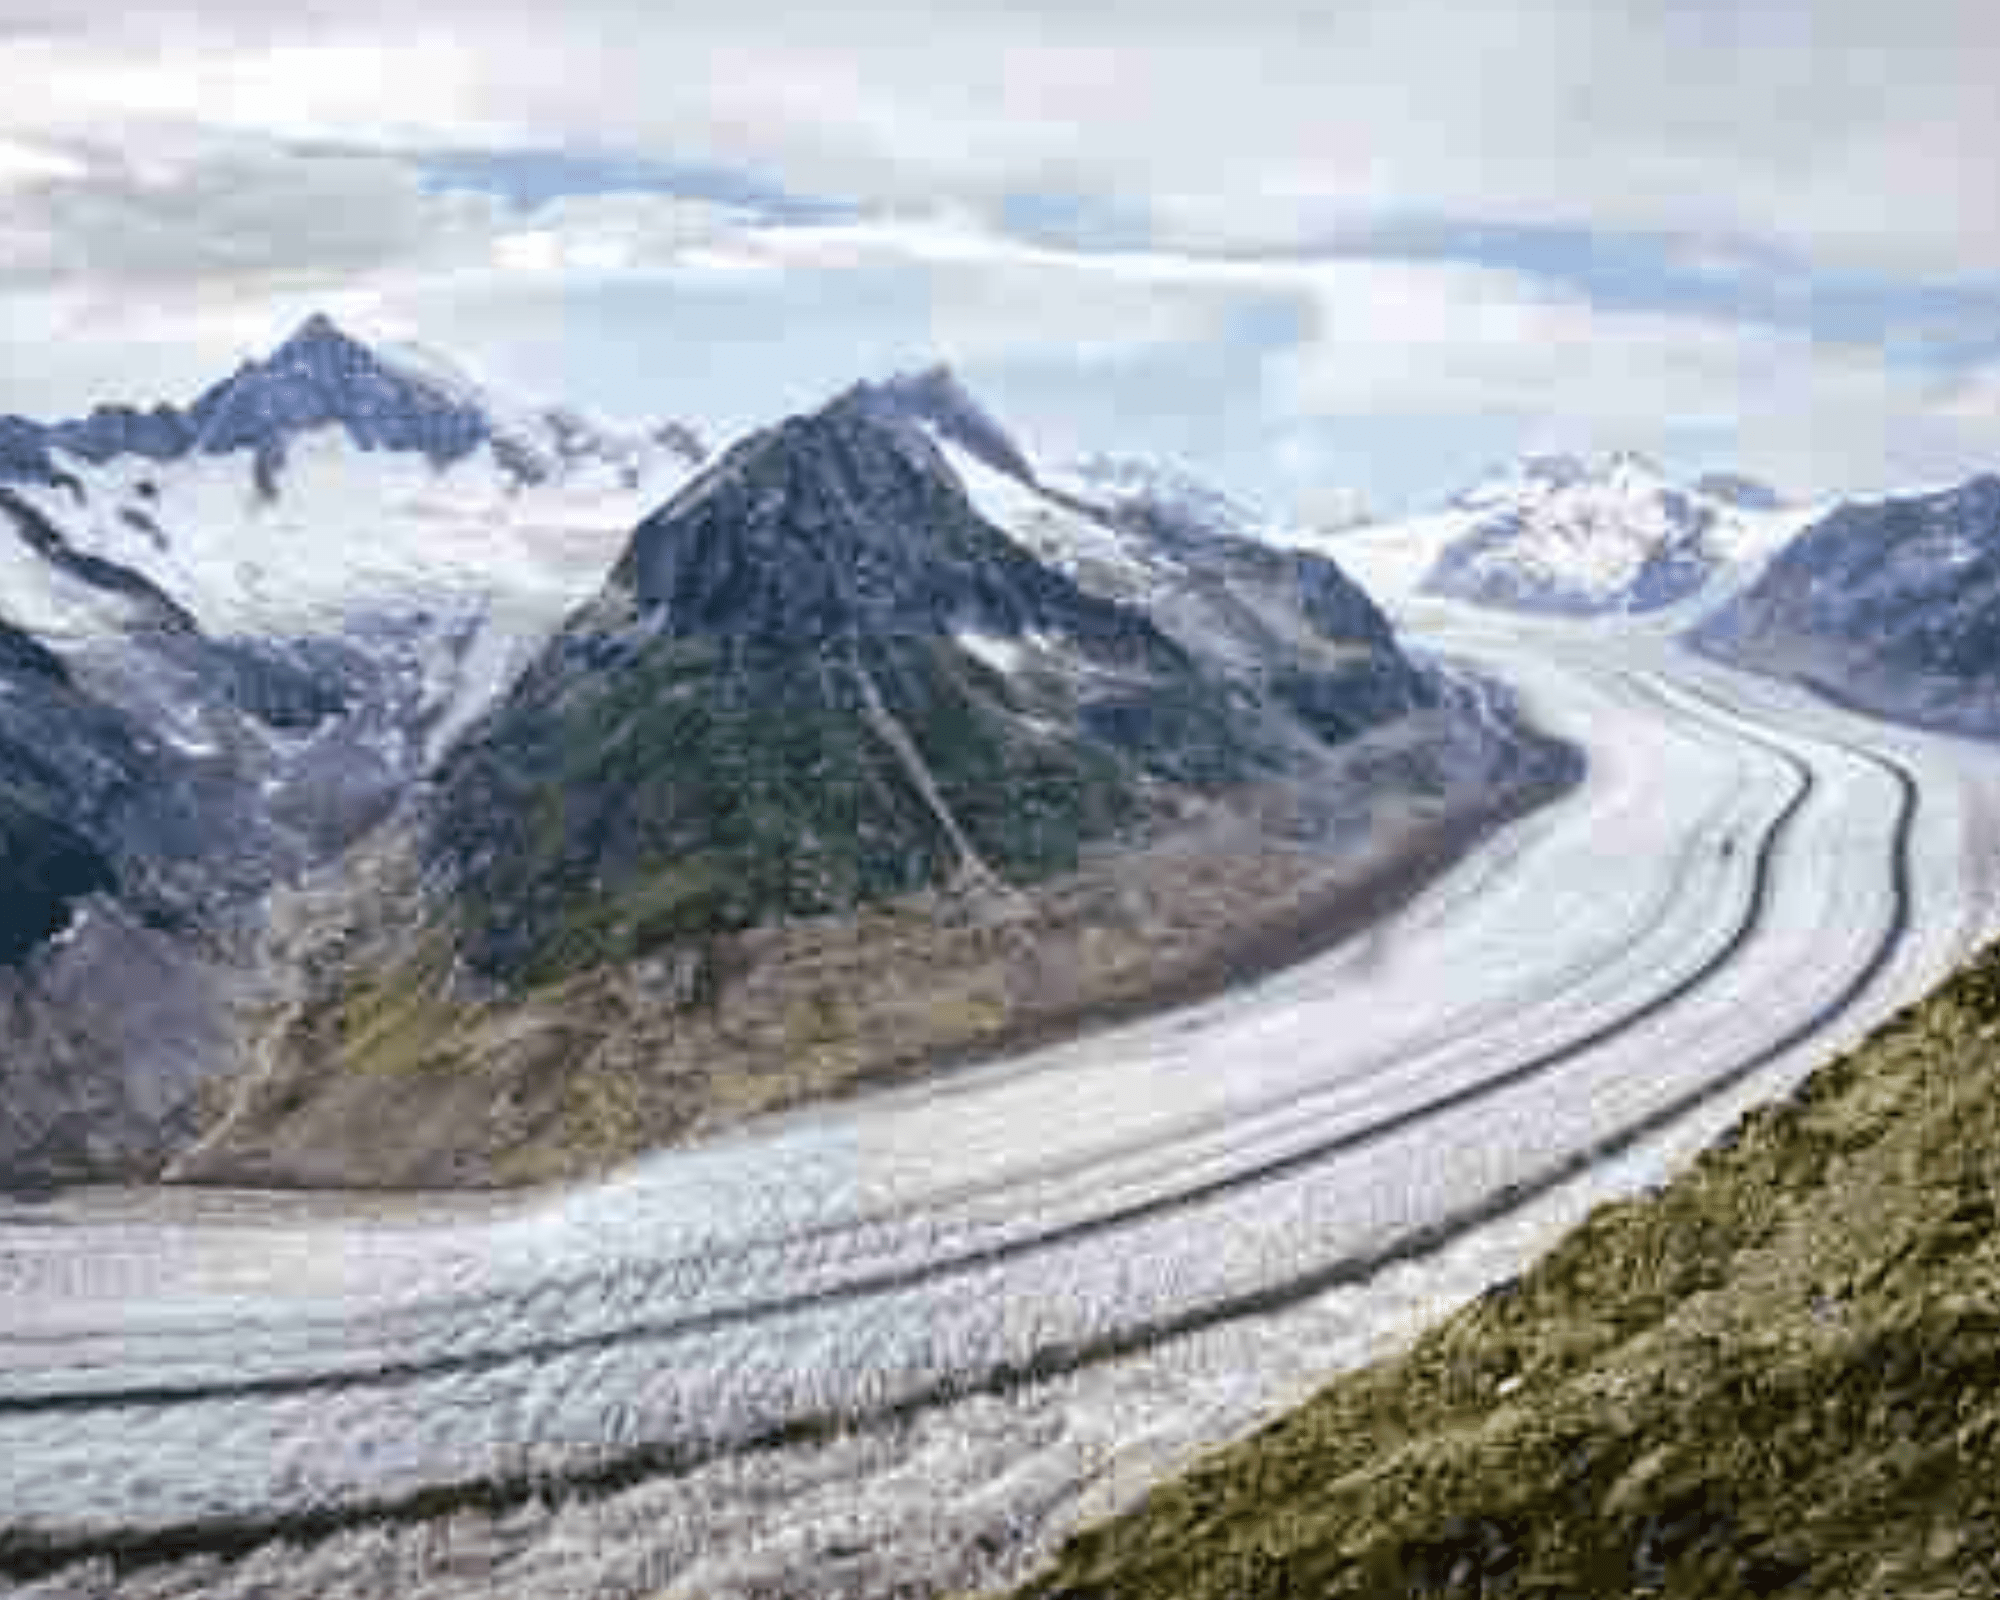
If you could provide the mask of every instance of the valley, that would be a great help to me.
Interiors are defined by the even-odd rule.
[[[1971,0],[1771,4],[806,4],[0,0],[0,1600],[1991,1600],[2000,1595],[2000,335],[2000,9]]]
[[[1163,465],[1102,457],[1044,469],[943,368],[859,385],[697,463],[687,429],[620,430],[499,401],[435,357],[383,356],[319,319],[189,410],[15,432],[0,674],[0,846],[23,893],[3,989],[12,1187],[0,1224],[0,1574],[33,1596],[936,1595],[1020,1580],[1067,1535],[1526,1267],[1601,1201],[1646,1189],[1962,963],[2000,927],[2000,747],[1859,714],[1811,687],[1725,663],[1710,636],[1833,529],[1736,479],[1677,489],[1637,457],[1535,460],[1409,522],[1294,531]],[[373,560],[328,554],[327,531],[381,518]],[[168,1188],[66,1182],[162,1175]]]
[[[1994,751],[1870,721],[1630,633],[1607,645],[1566,630],[1411,601],[1411,636],[1516,686],[1540,723],[1589,752],[1589,777],[1571,796],[1513,826],[1361,939],[1216,1001],[854,1104],[786,1117],[471,1221],[362,1224],[296,1213],[159,1227],[133,1215],[11,1214],[0,1456],[16,1518],[0,1563],[67,1594],[111,1551],[153,1592],[253,1581],[303,1595],[375,1570],[412,1575],[398,1593],[570,1593],[580,1584],[686,1593],[880,1593],[893,1582],[962,1587],[1014,1574],[1082,1514],[1113,1508],[1176,1460],[1267,1415],[1325,1369],[1389,1347],[1418,1321],[1518,1268],[1596,1199],[1642,1186],[1953,967],[1992,930]],[[306,1541],[280,1572],[253,1551]]]
[[[1993,1600],[2000,1595],[2000,335],[2000,9],[1974,0],[1700,7],[1655,0],[1186,5],[374,0],[0,0],[0,1600]]]

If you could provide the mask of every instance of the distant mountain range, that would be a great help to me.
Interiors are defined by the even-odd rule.
[[[1439,554],[1424,584],[1429,593],[1507,609],[1572,616],[1651,612],[1680,603],[1700,594],[1719,570],[1771,540],[1773,518],[1783,518],[1783,500],[1772,490],[1745,478],[1712,474],[1691,487],[1674,485],[1651,461],[1630,451],[1588,461],[1572,456],[1535,456],[1464,491],[1451,504],[1464,523]]]
[[[418,349],[386,356],[349,336],[324,315],[312,316],[266,360],[250,360],[183,410],[164,403],[146,411],[123,405],[100,406],[83,419],[40,424],[18,417],[0,418],[0,479],[67,486],[74,476],[62,463],[63,456],[98,465],[127,457],[167,465],[195,456],[249,455],[255,485],[265,497],[276,498],[290,448],[302,436],[336,426],[359,451],[416,455],[443,469],[491,446],[507,471],[524,483],[541,483],[585,458],[639,471],[649,451],[664,450],[692,467],[705,453],[694,433],[678,423],[624,436],[608,433],[567,409],[503,410],[470,379]]]

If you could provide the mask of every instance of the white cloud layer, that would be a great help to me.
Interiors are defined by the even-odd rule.
[[[2000,366],[1923,364],[1887,348],[1719,310],[1595,303],[1578,289],[1478,261],[1383,258],[1381,231],[1414,224],[1571,230],[1588,237],[1647,241],[1709,283],[1754,289],[1767,265],[2000,287],[2000,191],[1987,168],[2000,140],[2000,12],[1971,0],[1813,0],[1787,7],[1667,0],[1358,0],[1354,3],[970,0],[945,12],[916,0],[691,0],[666,7],[629,0],[431,0],[418,18],[384,0],[67,5],[0,0],[0,408],[61,409],[144,382],[185,389],[317,302],[400,328],[450,304],[456,333],[519,354],[508,319],[583,331],[636,288],[762,311],[763,346],[731,345],[732,378],[795,394],[805,345],[862,363],[932,352],[995,371],[1068,362],[1085,386],[1134,370],[1200,372],[1153,405],[1255,407],[1270,444],[1267,481],[1295,478],[1340,429],[1479,427],[1549,444],[1699,438],[1809,491],[1980,466],[2000,452]],[[450,148],[596,151],[750,174],[793,192],[852,202],[858,221],[804,226],[711,201],[650,193],[573,195],[531,207],[426,182],[416,151]],[[1144,222],[1144,247],[1099,254],[1025,243],[999,221],[1018,196],[1056,197]],[[700,364],[704,354],[635,325],[624,348],[635,362]],[[1128,397],[1105,424],[1147,422]],[[1261,313],[1286,336],[1243,334]],[[664,320],[686,342],[695,318]]]
[[[518,0],[433,0],[417,19],[378,0],[284,8],[211,0],[180,11],[117,3],[0,49],[0,126],[26,137],[87,130],[123,117],[172,117],[242,130],[395,142],[555,140],[754,166],[811,188],[892,201],[1064,188],[1139,201],[1186,246],[1285,241],[1417,214],[1761,240],[1828,257],[1949,275],[2000,270],[2000,190],[1988,178],[2000,117],[1990,82],[2000,54],[2000,13],[1980,0],[1810,0],[1786,7],[1705,0],[1522,0],[1470,7],[1445,0],[1354,0],[1337,8],[1286,0],[1246,0],[1231,6],[1098,0],[1089,6],[974,0],[943,11],[915,0],[642,3],[580,0],[556,10]],[[51,26],[46,5],[15,8],[14,27]]]

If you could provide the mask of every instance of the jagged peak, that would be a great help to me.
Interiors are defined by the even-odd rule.
[[[1761,479],[1736,471],[1713,471],[1702,474],[1694,484],[1695,491],[1710,499],[1740,510],[1756,512],[1773,512],[1785,509],[1789,503],[1785,495]]]
[[[1636,495],[1673,489],[1672,481],[1654,458],[1636,448],[1622,447],[1587,455],[1565,452],[1528,453],[1509,465],[1497,465],[1451,499],[1451,505],[1470,509],[1564,495],[1577,491],[1608,490]]]
[[[891,375],[874,386],[884,394],[913,403],[947,405],[975,410],[982,409],[950,363],[937,362],[924,367]]]
[[[837,399],[834,405],[860,407],[915,425],[964,450],[989,467],[1028,484],[1036,483],[1036,472],[1026,454],[1007,431],[975,397],[949,364],[938,363],[876,381],[858,383]]]
[[[238,376],[287,373],[303,369],[316,372],[339,372],[343,370],[372,370],[411,382],[436,393],[435,386],[424,384],[420,379],[384,357],[370,343],[343,328],[324,312],[314,312],[262,360],[250,360],[240,371]]]
[[[1037,627],[1063,637],[1096,638],[1102,649],[1152,656],[1168,649],[1144,623],[1086,595],[983,517],[928,427],[882,401],[880,386],[856,385],[816,411],[794,415],[746,437],[637,529],[611,579],[610,595],[617,605],[635,606],[653,632],[716,634],[792,642],[876,634],[945,635],[961,628],[1010,638]]]
[[[286,342],[287,345],[308,344],[323,342],[360,342],[353,339],[324,311],[315,311],[305,319]]]
[[[51,448],[97,463],[125,455],[166,462],[187,455],[251,454],[263,492],[276,495],[291,441],[310,431],[338,425],[363,449],[423,454],[440,468],[458,461],[490,442],[502,468],[527,484],[564,474],[574,459],[622,473],[634,484],[670,457],[687,469],[707,458],[706,444],[697,430],[667,418],[629,425],[609,423],[574,405],[531,406],[491,389],[449,358],[420,345],[391,341],[377,346],[355,335],[324,311],[314,311],[266,354],[247,358],[185,406],[100,403],[84,417],[44,423],[25,418],[0,418],[0,481],[48,483],[58,474]]]

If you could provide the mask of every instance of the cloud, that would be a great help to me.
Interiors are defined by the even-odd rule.
[[[482,197],[428,195],[405,165],[382,157],[303,157],[252,146],[217,146],[205,143],[155,149],[142,157],[115,150],[74,153],[65,167],[17,190],[4,210],[10,238],[0,250],[0,272],[11,278],[94,284],[117,291],[197,285],[233,292],[287,284],[336,286],[359,274],[427,256],[444,257],[495,228],[494,206]]]
[[[517,0],[434,0],[418,20],[377,0],[275,11],[233,0],[211,0],[164,17],[153,7],[101,5],[67,31],[0,54],[0,122],[34,129],[160,116],[283,136],[494,144],[533,138],[758,169],[797,188],[894,206],[943,196],[989,208],[1009,193],[1061,190],[1143,208],[1167,242],[1198,250],[1299,245],[1413,219],[1458,219],[1692,236],[1727,246],[1760,244],[1831,261],[1944,276],[2000,271],[2000,191],[1987,180],[1985,153],[2000,143],[2000,102],[1989,91],[2000,16],[1979,0],[1811,0],[1788,8],[1630,0],[1526,0],[1470,7],[1443,0],[1356,0],[1337,9],[1290,0],[1073,6],[968,0],[945,16],[916,0],[732,0],[645,7],[632,0],[580,0],[555,12]]]
[[[1508,421],[1527,448],[1578,448],[1696,441],[1808,493],[1864,493],[1903,481],[1951,476],[1984,468],[2000,447],[2000,385],[1993,376],[1901,363],[1875,345],[1822,341],[1799,329],[1712,315],[1607,309],[1530,277],[1450,265],[1370,263],[1328,267],[1318,272],[1312,334],[1265,365],[1269,401],[1276,416],[1334,422],[1396,418],[1449,435],[1452,420]]]
[[[1879,279],[1881,300],[1951,279],[1969,327],[2000,302],[2000,191],[1986,171],[2000,116],[1989,82],[2000,15],[1972,0],[1807,0],[1788,8],[1696,0],[1378,0],[1101,1],[965,0],[944,14],[927,1],[645,0],[430,0],[419,15],[384,0],[192,0],[183,6],[0,0],[0,403],[44,408],[123,390],[119,370],[192,383],[321,301],[388,327],[443,325],[517,366],[622,397],[665,372],[729,389],[732,412],[884,363],[943,353],[1044,400],[1031,369],[1114,398],[1060,405],[1063,432],[1118,446],[1127,426],[1194,447],[1223,434],[1240,482],[1257,434],[1267,479],[1302,480],[1321,463],[1358,461],[1331,437],[1433,439],[1692,441],[1810,488],[1976,461],[2000,445],[1999,387],[1964,349],[1912,352],[1835,327],[1813,298],[1828,273]],[[1707,286],[1701,310],[1529,272],[1480,243],[1512,230],[1576,252],[1605,241]],[[730,204],[635,178],[630,191],[567,195],[477,178],[525,151],[562,152],[597,170],[720,173]],[[780,193],[841,207],[844,221],[807,221],[754,197]],[[1451,243],[1411,260],[1411,237]]]
[[[519,208],[487,192],[433,187],[417,163],[386,155],[277,148],[232,137],[184,136],[157,138],[144,153],[79,144],[22,162],[0,213],[0,283],[70,287],[109,296],[143,292],[213,297],[389,287],[415,276],[489,271],[615,272],[674,269],[698,248],[722,246],[753,217],[737,208],[661,194],[567,197]],[[0,182],[8,171],[5,147],[0,147]]]

